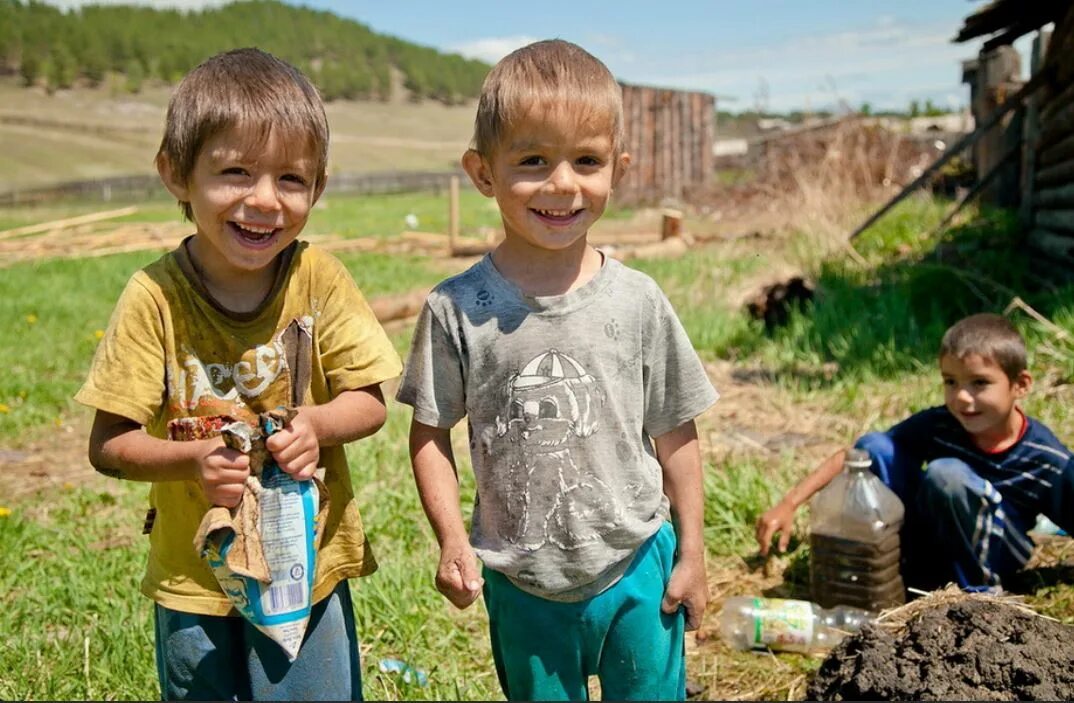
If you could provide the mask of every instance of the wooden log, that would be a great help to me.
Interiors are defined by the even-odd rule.
[[[122,208],[69,218],[15,228],[0,232],[0,240],[72,227],[121,217],[135,213],[139,209],[135,206]]]
[[[1062,209],[1074,209],[1074,182],[1053,188],[1040,190],[1035,193],[1033,204],[1037,207],[1041,208]]]
[[[1057,232],[1038,227],[1030,231],[1027,240],[1029,246],[1043,253],[1051,259],[1060,261],[1067,264],[1074,264],[1074,236],[1065,236]]]
[[[1063,210],[1051,209],[1042,209],[1038,208],[1035,213],[1034,220],[1035,226],[1050,230],[1071,233],[1070,236],[1074,236],[1074,209]]]
[[[1042,118],[1039,144],[1041,149],[1045,149],[1052,144],[1060,142],[1065,137],[1074,133],[1074,101],[1063,106],[1046,119]]]
[[[646,244],[630,248],[612,248],[611,255],[621,260],[636,259],[669,258],[679,258],[689,250],[689,244],[681,237],[673,237],[673,238],[650,244]]]
[[[359,251],[373,251],[383,245],[384,239],[376,237],[362,237],[360,238],[354,238],[323,242],[318,244],[319,248],[334,252]]]
[[[1037,149],[1038,157],[1038,167],[1044,167],[1049,166],[1062,161],[1066,161],[1074,159],[1074,131],[1071,134],[1059,142],[1046,149]]]
[[[406,230],[398,234],[398,239],[416,244],[426,248],[439,249],[445,249],[449,248],[449,239],[444,234],[436,232],[430,232]]]
[[[672,209],[665,209],[662,214],[661,231],[661,240],[666,240],[671,238],[680,236],[682,228],[683,213],[681,211]]]
[[[378,321],[385,322],[413,317],[419,314],[431,289],[426,288],[413,290],[406,293],[397,295],[381,296],[370,300],[369,305]]]
[[[483,255],[493,250],[497,245],[490,242],[458,242],[451,250],[450,254],[454,257],[461,257],[478,256]]]
[[[1038,170],[1035,179],[1035,188],[1043,189],[1063,184],[1074,181],[1074,160],[1070,160],[1052,165]]]
[[[1042,104],[1040,114],[1042,122],[1048,122],[1064,106],[1070,104],[1074,99],[1074,84],[1069,84],[1059,94],[1051,98],[1046,104]]]

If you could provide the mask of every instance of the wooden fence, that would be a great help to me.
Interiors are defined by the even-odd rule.
[[[623,84],[625,146],[632,159],[632,165],[617,189],[617,201],[624,204],[654,203],[666,198],[683,199],[688,197],[691,190],[709,183],[714,171],[715,98],[711,94],[635,86]]]

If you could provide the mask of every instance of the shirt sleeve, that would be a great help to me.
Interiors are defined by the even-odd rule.
[[[1067,461],[1064,469],[1054,482],[1050,494],[1050,498],[1044,506],[1043,511],[1047,517],[1069,534],[1074,534],[1074,456]]]
[[[414,407],[414,418],[423,424],[441,428],[450,428],[466,415],[465,378],[462,359],[456,344],[427,301],[418,319],[401,384],[397,394],[397,401]]]
[[[318,352],[333,397],[345,391],[374,385],[398,376],[401,370],[401,361],[390,340],[361,292],[347,270],[336,260],[338,269],[319,319]]]
[[[695,418],[719,399],[690,340],[667,298],[657,289],[650,298],[650,313],[645,324],[647,328],[643,343],[644,429],[651,437],[658,437]]]
[[[96,409],[124,417],[144,426],[149,424],[158,414],[164,401],[166,386],[164,327],[161,308],[151,293],[136,276],[131,278],[116,304],[105,333],[96,350],[87,380],[73,398],[78,402]]]
[[[943,416],[939,408],[934,407],[919,411],[913,414],[889,428],[885,433],[891,440],[897,452],[914,462],[914,467],[919,467],[925,460],[925,445],[935,433],[937,424],[942,420]]]

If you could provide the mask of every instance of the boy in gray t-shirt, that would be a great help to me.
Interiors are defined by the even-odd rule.
[[[478,109],[474,147],[462,160],[476,187],[500,206],[506,237],[498,248],[467,271],[440,284],[430,295],[421,315],[398,399],[414,407],[410,441],[414,471],[422,502],[442,549],[436,585],[458,608],[468,607],[484,588],[494,657],[504,693],[511,699],[585,699],[587,676],[599,675],[606,699],[684,698],[683,630],[699,627],[708,597],[703,554],[701,462],[694,419],[718,397],[666,297],[649,277],[604,256],[587,244],[587,231],[603,212],[612,189],[630,161],[622,149],[622,106],[619,86],[603,64],[574,44],[557,40],[534,43],[502,59],[485,80]],[[449,430],[466,416],[477,492],[469,541],[462,516]]]

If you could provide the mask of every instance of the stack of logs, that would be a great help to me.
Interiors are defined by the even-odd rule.
[[[1029,144],[1035,147],[1031,192],[1022,194],[1031,198],[1029,220],[1031,224],[1029,239],[1030,245],[1067,264],[1074,263],[1074,2],[1056,25],[1047,48],[1045,65],[1052,65],[1052,78],[1039,94],[1037,124],[1029,128],[1037,134],[1030,134]]]

